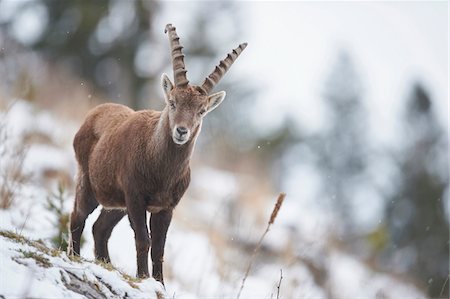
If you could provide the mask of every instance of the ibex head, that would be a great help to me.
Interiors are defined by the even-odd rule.
[[[210,75],[206,78],[201,86],[191,86],[187,78],[184,60],[184,56],[181,51],[183,47],[181,46],[176,32],[176,28],[169,24],[167,24],[165,31],[169,36],[174,77],[174,85],[166,74],[162,75],[161,82],[164,93],[166,103],[168,107],[169,122],[173,141],[177,144],[181,145],[186,143],[197,129],[201,123],[204,116],[208,113],[216,108],[224,99],[226,94],[224,90],[213,94],[209,94],[222,77],[228,70],[237,58],[246,47],[247,43],[240,44],[237,48],[227,55],[225,59],[221,60],[219,64]]]

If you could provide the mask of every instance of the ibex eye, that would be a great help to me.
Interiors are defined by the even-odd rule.
[[[204,109],[202,109],[199,113],[199,114],[201,117],[204,113],[205,115],[206,110]]]
[[[174,102],[172,100],[169,104],[171,109],[175,109],[176,107]]]

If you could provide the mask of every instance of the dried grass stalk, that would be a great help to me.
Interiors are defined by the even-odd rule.
[[[261,236],[253,252],[248,265],[241,284],[239,291],[237,295],[237,299],[239,299],[245,284],[245,282],[248,276],[252,266],[255,258],[260,248],[265,237],[269,231],[269,230],[271,226],[274,222],[276,218],[284,200],[286,196],[286,194],[284,193],[280,193],[269,220],[265,231],[264,232]]]

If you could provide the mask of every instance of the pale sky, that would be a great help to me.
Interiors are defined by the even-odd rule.
[[[346,48],[352,55],[365,88],[372,122],[383,125],[388,132],[395,124],[396,112],[409,90],[409,84],[416,79],[421,79],[432,93],[434,101],[439,103],[440,120],[444,122],[447,116],[448,68],[447,2],[430,2],[390,3],[383,2],[311,3],[274,3],[253,2],[244,4],[251,13],[251,29],[248,29],[249,39],[248,59],[243,59],[242,68],[245,69],[245,62],[257,69],[256,74],[264,74],[262,79],[268,94],[263,100],[265,114],[275,118],[278,111],[277,107],[295,114],[304,126],[314,128],[319,127],[324,120],[321,113],[319,95],[330,67],[336,57],[336,49]],[[392,138],[386,131],[380,137],[387,142]]]

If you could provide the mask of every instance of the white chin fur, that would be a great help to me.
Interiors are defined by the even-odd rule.
[[[173,138],[172,138],[174,142],[175,143],[179,145],[182,145],[186,143],[189,139],[187,138],[182,140],[178,139],[177,138],[173,136]]]
[[[188,131],[182,138],[178,138],[180,137],[178,133],[176,132],[176,128],[174,128],[172,132],[172,138],[174,142],[175,143],[179,145],[183,145],[184,144],[189,140],[190,136],[190,131]]]

